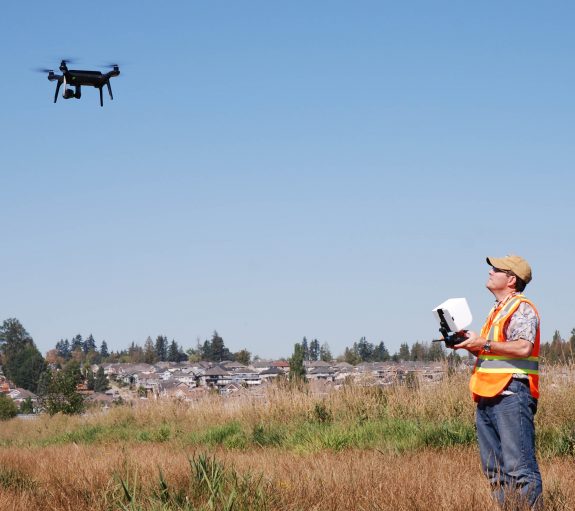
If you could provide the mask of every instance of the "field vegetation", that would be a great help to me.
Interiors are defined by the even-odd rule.
[[[0,423],[0,509],[18,511],[31,509],[54,510],[343,510],[496,509],[489,497],[489,488],[480,470],[473,423],[474,407],[467,389],[468,374],[457,374],[434,384],[395,385],[383,388],[348,384],[336,390],[329,386],[293,385],[286,383],[270,386],[263,396],[245,395],[224,398],[213,394],[193,402],[146,401],[78,416],[53,415],[27,421],[17,418]],[[575,386],[574,373],[568,365],[546,369],[537,417],[538,449],[545,489],[546,510],[575,510]]]

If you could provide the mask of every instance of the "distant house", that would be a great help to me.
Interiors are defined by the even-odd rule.
[[[285,372],[281,369],[276,367],[270,367],[260,373],[260,377],[265,383],[265,381],[269,381],[277,378],[281,376],[285,376]]]
[[[192,372],[187,372],[180,370],[171,373],[171,379],[178,382],[186,384],[191,387],[196,387],[196,375]]]
[[[271,366],[271,361],[259,360],[252,362],[251,366],[253,367],[255,371],[260,373],[263,371],[268,370]]]
[[[113,404],[116,399],[113,394],[96,392],[87,396],[86,399],[87,402],[97,404],[102,406],[107,409],[111,404]]]
[[[215,387],[221,387],[226,385],[232,382],[231,373],[219,366],[215,366],[203,372],[205,373],[200,377],[200,381],[203,385]]]
[[[241,390],[245,388],[240,384],[235,382],[232,382],[220,388],[219,393],[222,395],[229,395],[240,392]]]
[[[23,402],[29,398],[35,406],[38,400],[37,395],[25,389],[21,388],[15,388],[10,390],[7,395],[12,398],[13,401],[19,406]]]
[[[3,379],[0,379],[0,393],[2,393],[7,394],[10,390],[10,383],[4,377],[0,377]]]
[[[157,395],[162,398],[163,397],[178,399],[183,400],[191,397],[193,390],[187,384],[171,380],[172,381],[163,381],[159,383]]]
[[[243,370],[238,369],[233,371],[230,376],[233,382],[242,383],[248,386],[259,385],[263,382],[262,381],[259,373],[254,371],[250,371],[244,366],[245,369]]]
[[[330,368],[323,369],[325,368],[310,368],[306,373],[306,378],[309,380],[319,380],[334,381],[335,371]]]
[[[275,367],[282,370],[286,373],[289,372],[289,362],[282,360],[278,361],[275,361],[270,364],[270,367]]]

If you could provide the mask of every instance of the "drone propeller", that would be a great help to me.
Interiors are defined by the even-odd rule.
[[[33,71],[41,73],[53,73],[54,71],[53,69],[41,68],[34,68]]]
[[[119,71],[120,67],[120,65],[116,63],[112,63],[114,64],[103,64],[98,67],[100,67],[110,71]]]

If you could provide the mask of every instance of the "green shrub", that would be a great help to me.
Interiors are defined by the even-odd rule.
[[[10,419],[14,417],[18,414],[18,407],[11,398],[3,394],[0,394],[0,420],[6,420]]]

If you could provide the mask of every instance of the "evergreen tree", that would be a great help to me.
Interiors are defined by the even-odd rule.
[[[408,361],[410,358],[410,351],[409,347],[407,343],[402,343],[400,346],[399,352],[398,354],[398,358],[403,361]]]
[[[202,360],[211,361],[213,360],[213,355],[212,350],[211,341],[210,341],[206,339],[203,344],[202,346],[201,353],[201,358]]]
[[[224,360],[230,360],[232,357],[231,352],[225,346],[223,338],[215,330],[212,336],[211,342],[209,342],[209,349],[211,357],[206,359],[211,361],[220,362]]]
[[[390,360],[390,355],[383,341],[382,340],[374,349],[374,361],[382,362],[386,362]]]
[[[168,353],[168,344],[167,337],[160,335],[158,335],[155,342],[155,351],[158,361],[166,361]]]
[[[145,342],[143,352],[144,362],[148,364],[154,364],[158,360],[153,341],[152,341],[151,337],[148,336]]]
[[[77,334],[72,340],[71,345],[71,352],[73,352],[79,350],[83,350],[83,340],[81,335]]]
[[[310,343],[309,348],[309,359],[312,361],[318,361],[320,356],[320,345],[318,340],[317,339],[313,339]]]
[[[107,344],[105,340],[103,340],[101,344],[100,350],[100,354],[102,358],[102,359],[106,359],[109,355]]]
[[[12,354],[17,352],[33,342],[33,340],[20,322],[14,318],[6,319],[0,328],[0,348],[5,357],[10,357]]]
[[[310,355],[308,342],[306,337],[304,335],[301,345],[301,347],[303,351],[303,356],[305,361],[309,361],[310,359]]]
[[[32,339],[20,322],[16,319],[12,318],[4,321],[0,329],[0,350],[2,353],[3,371],[7,378],[13,381],[16,386],[29,390],[36,393],[39,378],[46,367],[44,359],[36,347]]]
[[[90,334],[84,342],[83,345],[83,352],[86,354],[93,351],[96,351],[96,343],[94,339],[92,334]]]
[[[326,342],[321,345],[320,350],[320,360],[326,362],[331,362],[333,358],[331,353],[330,348],[327,342]]]
[[[359,342],[354,344],[354,350],[358,356],[360,360],[365,362],[373,360],[374,348],[373,344],[368,342],[365,337],[361,337]]]
[[[57,356],[65,360],[69,360],[71,356],[70,344],[67,338],[66,340],[61,339],[61,340],[57,342],[55,347],[57,354]]]
[[[301,382],[306,380],[304,362],[304,349],[303,344],[296,343],[294,346],[294,351],[292,356],[289,360],[290,369],[289,372],[289,377],[290,381]]]
[[[178,345],[175,340],[172,340],[168,350],[168,355],[167,360],[171,362],[179,362],[180,358],[180,349]]]

